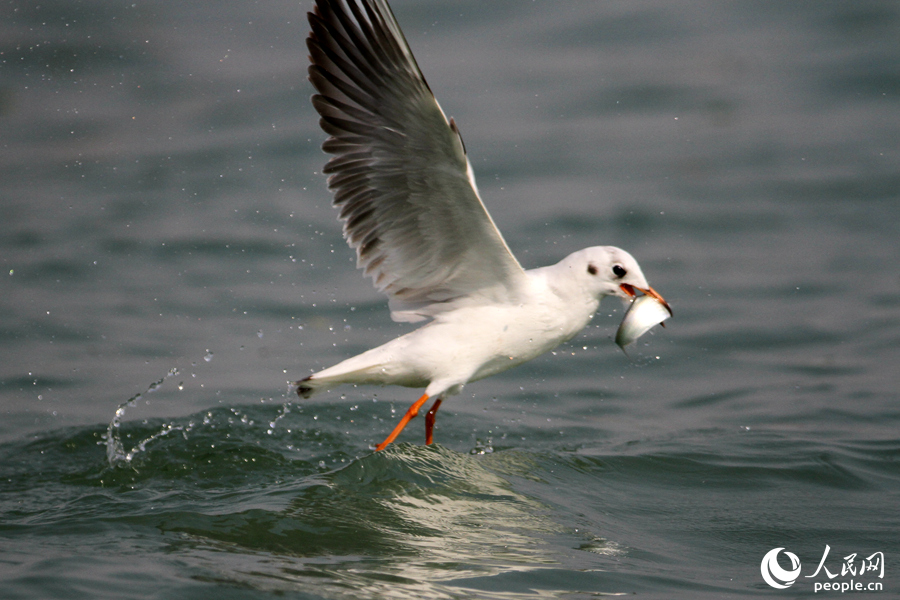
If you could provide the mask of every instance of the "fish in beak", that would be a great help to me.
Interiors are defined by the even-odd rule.
[[[620,288],[628,297],[632,298],[631,304],[622,321],[616,335],[615,341],[624,351],[626,346],[634,342],[651,328],[657,324],[664,326],[664,321],[672,316],[672,310],[668,303],[652,287],[640,288],[626,284],[621,284]],[[643,292],[642,296],[637,296],[637,291]]]

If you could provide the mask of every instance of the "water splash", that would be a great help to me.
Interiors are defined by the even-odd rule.
[[[488,438],[486,442],[483,442],[480,438],[476,440],[476,446],[469,451],[469,455],[482,455],[494,453],[494,449],[492,443],[493,442],[492,438]]]
[[[277,416],[273,420],[269,422],[269,426],[266,433],[271,436],[274,432],[275,428],[279,422],[291,412],[291,402],[285,402],[282,406]]]
[[[176,368],[172,368],[164,377],[150,384],[145,392],[136,394],[118,406],[113,417],[108,426],[104,439],[106,446],[107,459],[110,466],[114,467],[130,463],[136,453],[144,450],[147,443],[170,432],[164,430],[141,442],[129,452],[126,452],[119,434],[121,421],[127,409],[134,406],[143,396],[159,389],[168,378],[179,375],[180,371]],[[169,426],[171,430],[182,429]]]

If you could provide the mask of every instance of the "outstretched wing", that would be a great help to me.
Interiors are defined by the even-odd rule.
[[[310,54],[309,78],[319,93],[311,97],[324,131],[330,135],[322,149],[334,155],[324,167],[348,244],[357,251],[357,264],[389,298],[393,319],[416,322],[475,296],[498,301],[513,301],[526,276],[506,244],[479,197],[461,137],[454,121],[446,118],[428,86],[389,7],[385,0],[317,0],[316,10],[308,15],[312,30],[307,41]]]

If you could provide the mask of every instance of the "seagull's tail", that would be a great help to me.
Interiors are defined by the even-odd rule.
[[[371,384],[378,385],[393,384],[406,385],[412,387],[424,387],[429,381],[409,377],[401,370],[400,377],[397,376],[397,367],[391,363],[392,351],[385,348],[403,337],[387,344],[370,350],[315,373],[293,383],[292,388],[301,398],[308,398],[317,392],[327,390],[342,384]]]
[[[319,388],[312,379],[312,376],[308,376],[303,379],[297,381],[292,384],[292,388],[296,391],[297,395],[305,399],[310,398]]]

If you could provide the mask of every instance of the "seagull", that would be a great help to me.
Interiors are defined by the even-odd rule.
[[[357,265],[387,297],[392,319],[399,322],[426,322],[421,328],[292,383],[302,399],[341,384],[395,385],[425,389],[376,451],[386,448],[430,399],[435,399],[426,416],[426,444],[432,444],[435,416],[444,398],[458,394],[467,383],[500,373],[541,355],[574,337],[588,324],[606,295],[633,301],[638,291],[657,300],[671,315],[669,304],[648,284],[636,260],[628,252],[613,246],[590,247],[570,254],[555,265],[525,270],[515,258],[480,198],[456,121],[447,118],[433,95],[386,0],[317,0],[315,9],[308,14],[311,31],[306,42],[310,53],[309,79],[318,93],[311,97],[322,128],[329,136],[321,148],[332,156],[324,168],[348,245],[356,251]]]

